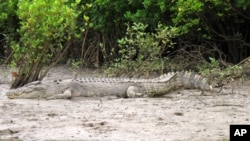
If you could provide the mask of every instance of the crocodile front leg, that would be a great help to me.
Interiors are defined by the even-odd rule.
[[[70,89],[66,89],[62,94],[53,94],[53,95],[46,98],[47,100],[60,99],[70,99],[72,96],[72,91]]]
[[[140,88],[136,86],[129,86],[127,89],[126,93],[126,97],[129,98],[143,97],[144,94],[141,92],[140,93]]]

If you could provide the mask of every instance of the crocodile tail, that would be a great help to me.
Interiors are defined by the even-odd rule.
[[[184,72],[176,72],[176,74],[170,81],[171,84],[175,86],[175,88],[179,88],[181,87],[193,89],[200,89],[206,91],[212,91],[212,86],[207,83],[207,80],[200,75],[196,74],[192,72],[182,71]]]

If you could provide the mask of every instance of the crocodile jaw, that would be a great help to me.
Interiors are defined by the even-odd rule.
[[[10,99],[33,99],[37,98],[38,99],[43,97],[45,92],[45,89],[41,88],[40,87],[38,91],[37,88],[27,87],[25,87],[21,88],[23,87],[15,89],[14,89],[7,92],[6,93],[7,97]]]

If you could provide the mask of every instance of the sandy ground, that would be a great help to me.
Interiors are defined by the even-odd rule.
[[[250,81],[247,79],[242,82],[238,81],[225,87],[222,93],[202,96],[200,90],[178,90],[160,98],[119,99],[110,97],[82,98],[77,98],[70,100],[49,100],[51,101],[33,99],[33,100],[26,99],[20,100],[10,100],[5,96],[5,92],[9,90],[11,79],[10,72],[11,70],[0,66],[0,140],[23,140],[27,141],[32,140],[36,141],[41,140],[113,140],[117,141],[136,140],[142,141],[146,140],[187,141],[185,140],[222,141],[229,140],[229,124],[250,124],[250,114]],[[56,67],[50,71],[46,79],[63,78],[70,78],[74,75],[72,70],[64,67]],[[79,76],[83,77],[87,75],[97,75],[94,71],[88,70],[84,70],[80,72]]]

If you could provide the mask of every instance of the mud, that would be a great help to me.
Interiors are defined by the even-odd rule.
[[[250,124],[250,114],[250,82],[248,78],[243,81],[238,80],[230,84],[226,85],[221,93],[212,93],[208,92],[203,96],[199,90],[180,90],[172,92],[163,97],[157,98],[120,99],[111,97],[77,98],[70,100],[53,100],[23,99],[11,100],[7,98],[5,94],[8,90],[12,79],[10,74],[11,70],[2,66],[0,70],[0,140],[23,140],[27,141],[50,140],[114,140],[118,141],[135,140],[155,140],[178,141],[186,140],[201,141],[222,141],[229,140],[229,124]],[[72,78],[75,74],[73,70],[67,67],[63,66],[54,68],[48,74],[45,79],[66,78]],[[97,76],[101,75],[93,70],[81,70],[77,77],[92,76]]]

